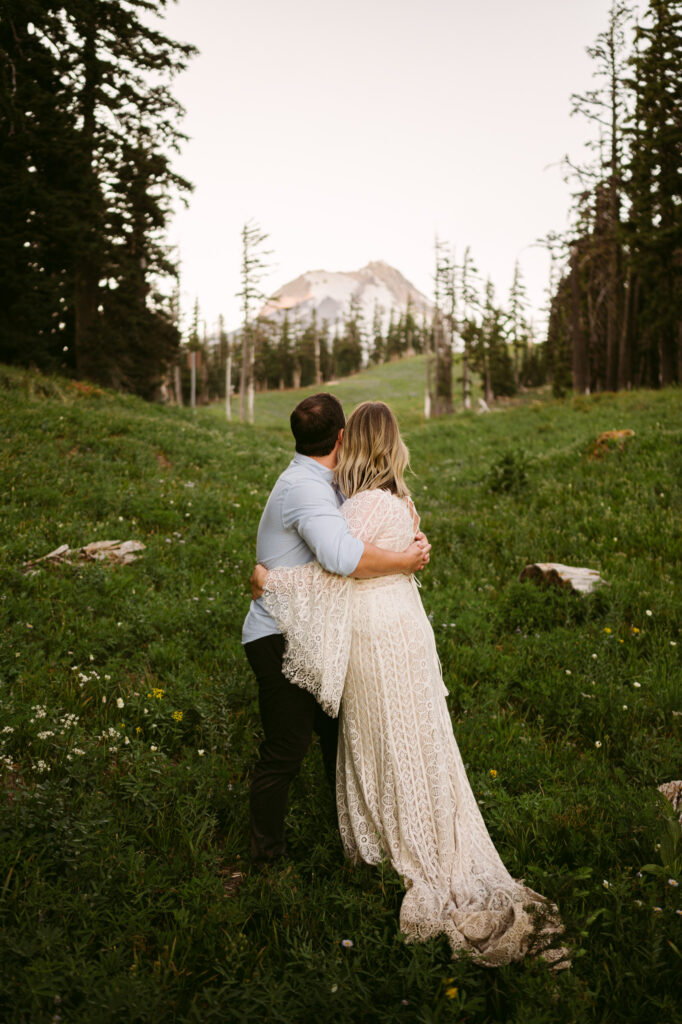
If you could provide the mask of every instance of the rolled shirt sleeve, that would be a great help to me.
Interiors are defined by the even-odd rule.
[[[327,481],[312,481],[292,483],[282,505],[282,523],[285,528],[293,527],[305,542],[323,568],[330,572],[343,576],[349,576],[356,569],[364,551],[364,543],[351,534],[337,502],[334,492]]]

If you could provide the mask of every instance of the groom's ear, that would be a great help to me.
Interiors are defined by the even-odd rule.
[[[344,429],[343,427],[339,432],[337,439],[337,445],[341,446],[343,441]]]

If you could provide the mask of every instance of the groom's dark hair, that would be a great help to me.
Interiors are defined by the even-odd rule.
[[[329,393],[319,393],[305,399],[296,406],[290,417],[291,429],[295,439],[296,452],[308,456],[323,456],[329,454],[333,449],[338,437],[339,431],[345,427],[345,418],[341,404],[336,397]]]

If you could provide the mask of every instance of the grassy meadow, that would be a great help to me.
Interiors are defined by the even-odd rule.
[[[682,777],[682,401],[679,389],[559,400],[535,394],[486,415],[465,414],[423,423],[423,361],[417,358],[370,371],[331,387],[349,409],[362,398],[384,398],[396,407],[412,457],[412,490],[434,552],[421,589],[436,635],[456,736],[493,839],[511,872],[559,904],[574,967],[555,977],[537,960],[490,971],[451,955],[445,938],[409,947],[397,931],[402,885],[391,869],[354,868],[344,862],[318,751],[314,745],[292,790],[289,823],[290,859],[279,869],[257,874],[248,862],[248,789],[260,732],[255,688],[239,643],[258,520],[269,490],[293,452],[287,417],[299,393],[257,395],[257,427],[226,424],[221,407],[181,411],[0,366],[0,801],[0,1020],[6,1024],[130,1022],[281,1022],[400,1022],[482,1024],[674,1024],[682,1019],[682,836],[657,784]],[[27,573],[23,564],[65,543],[73,547],[104,539],[140,539],[147,547],[133,565],[73,564]],[[598,569],[610,585],[584,597],[517,582],[520,570],[532,561],[556,561]],[[588,456],[600,431],[634,429],[630,442],[595,461]]]

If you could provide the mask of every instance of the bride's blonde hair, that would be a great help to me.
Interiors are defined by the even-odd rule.
[[[387,489],[397,496],[402,498],[410,495],[403,476],[409,467],[409,452],[401,438],[397,421],[391,409],[384,402],[364,402],[354,410],[347,421],[335,471],[336,483],[347,498],[361,490]]]

